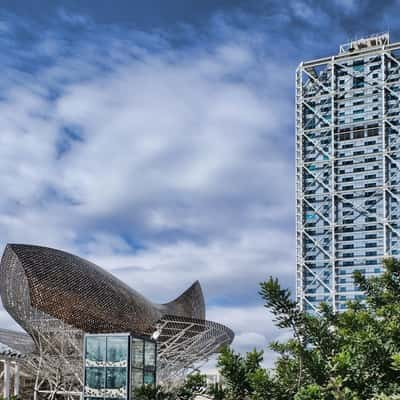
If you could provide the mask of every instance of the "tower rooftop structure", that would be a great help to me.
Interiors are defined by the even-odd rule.
[[[351,41],[340,46],[340,53],[346,53],[351,52],[349,53],[355,52],[369,48],[377,47],[381,47],[390,44],[390,35],[387,31],[382,33],[373,34],[369,36],[357,39],[351,40]]]

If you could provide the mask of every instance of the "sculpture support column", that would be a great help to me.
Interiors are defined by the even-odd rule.
[[[18,363],[16,363],[14,369],[14,396],[18,396],[19,395],[20,385],[20,374],[19,367]]]
[[[3,395],[4,399],[9,400],[10,396],[10,375],[11,371],[10,366],[10,362],[7,360],[5,360],[4,363],[4,378],[3,376],[4,382]]]

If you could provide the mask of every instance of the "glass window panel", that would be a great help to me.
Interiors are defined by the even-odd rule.
[[[126,388],[127,384],[127,368],[117,367],[106,368],[106,388],[109,389],[121,389]]]
[[[143,384],[143,371],[140,369],[132,369],[132,389],[139,387],[141,387]]]
[[[102,336],[90,336],[86,338],[86,354],[85,356],[87,361],[95,362],[104,362],[106,359],[106,337]]]
[[[86,368],[86,386],[92,389],[103,389],[105,385],[105,369],[102,367],[88,367],[90,368]]]
[[[132,366],[136,368],[143,368],[143,351],[144,341],[140,339],[133,339],[132,342]]]
[[[156,347],[155,343],[147,341],[145,343],[145,367],[155,367],[156,363]]]
[[[153,372],[145,372],[144,375],[144,384],[149,385],[153,385],[155,382],[155,376]]]
[[[128,337],[107,337],[107,361],[109,362],[122,364],[126,365],[128,357]]]

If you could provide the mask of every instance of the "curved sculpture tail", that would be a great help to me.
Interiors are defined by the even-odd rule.
[[[164,304],[163,305],[168,313],[172,315],[188,316],[194,319],[205,319],[205,304],[203,292],[199,281],[197,281],[192,284],[193,285],[178,297],[178,298],[171,302]]]

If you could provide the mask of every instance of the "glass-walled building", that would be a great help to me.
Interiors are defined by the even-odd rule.
[[[90,400],[126,399],[134,400],[134,390],[138,387],[145,385],[153,385],[156,381],[156,364],[157,354],[156,343],[147,339],[138,338],[128,334],[116,334],[104,335],[100,334],[90,335],[85,335],[84,366],[85,364],[84,382],[84,395],[85,399]]]
[[[370,277],[381,273],[382,257],[400,254],[400,134],[400,43],[389,44],[389,34],[379,34],[341,46],[339,54],[333,56],[301,63],[296,74],[296,161],[297,167],[296,186],[297,208],[297,297],[301,308],[314,313],[321,302],[329,302],[335,311],[345,310],[347,300],[362,299],[362,295],[354,285],[352,274],[356,269]]]

